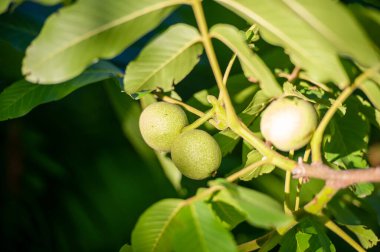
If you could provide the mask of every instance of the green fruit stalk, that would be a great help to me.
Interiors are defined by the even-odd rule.
[[[171,156],[174,163],[183,175],[191,179],[200,180],[204,179],[215,173],[220,165],[222,157],[221,151],[219,146],[212,136],[204,131],[195,129],[193,130],[186,131],[179,136],[173,143],[171,151]]]
[[[295,97],[291,98],[281,98],[271,103],[265,110],[262,115],[261,124],[260,123],[261,132],[265,139],[270,142],[278,149],[284,151],[296,150],[301,148],[309,142],[317,126],[318,122],[317,114],[312,104],[304,100]]]
[[[158,102],[152,104],[145,108],[141,114],[139,121],[139,125],[140,131],[145,142],[152,148],[158,151],[170,152],[173,141],[180,135],[183,128],[188,124],[188,120],[185,113],[182,108],[177,105],[172,104],[164,102]]]

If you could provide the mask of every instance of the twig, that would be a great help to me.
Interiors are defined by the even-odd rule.
[[[202,117],[206,114],[205,113],[183,102],[168,96],[163,96],[159,98],[161,99],[161,100],[169,103],[179,105],[181,106],[188,111],[200,117]]]
[[[294,178],[310,177],[325,180],[327,185],[338,189],[347,187],[353,184],[367,182],[380,182],[380,167],[361,169],[335,170],[332,169],[328,166],[322,163],[310,164],[303,163],[302,159],[299,159],[298,165],[292,172]]]
[[[297,78],[300,72],[301,68],[297,66],[293,69],[292,73],[288,74],[289,73],[282,72],[277,75],[280,77],[285,78],[290,82],[291,82]]]

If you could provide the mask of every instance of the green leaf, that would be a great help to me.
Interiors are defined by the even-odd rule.
[[[292,217],[284,213],[282,207],[278,202],[266,195],[262,193],[253,190],[238,186],[232,188],[228,188],[231,194],[239,203],[242,209],[246,212],[247,216],[247,221],[251,224],[258,227],[266,228],[270,228],[274,227],[278,228],[283,226],[287,224],[292,221]]]
[[[306,218],[300,222],[300,230],[296,234],[297,248],[297,252],[309,251],[324,252],[332,251],[334,252],[336,251],[334,245],[328,237],[323,226],[316,220],[312,218]]]
[[[239,117],[246,125],[250,125],[259,114],[264,110],[267,105],[271,100],[270,97],[266,96],[262,90],[261,90],[256,93],[247,107],[240,113],[239,112]],[[240,137],[230,129],[225,130],[221,131],[214,135],[215,140],[216,140],[221,148],[222,154],[224,156],[232,152],[232,151],[236,146],[240,139]]]
[[[32,43],[27,50],[22,70],[28,81],[39,83],[58,83],[69,79],[79,74],[89,65],[100,58],[112,58],[121,52],[135,41],[155,27],[174,10],[174,6],[184,1],[178,0],[155,0],[133,1],[116,0],[110,1],[105,5],[103,0],[81,0],[70,6],[62,8],[48,18],[40,34]]]
[[[64,1],[62,0],[25,0],[28,1],[35,2],[40,4],[47,5],[55,5],[60,3]]]
[[[355,184],[350,187],[350,190],[354,192],[356,196],[360,198],[364,198],[372,194],[374,190],[375,189],[373,184],[371,183],[361,183],[359,184]]]
[[[351,57],[362,65],[369,67],[373,66],[379,62],[379,55],[368,38],[355,19],[351,15],[344,5],[338,2],[329,0],[322,0],[318,1],[310,0],[284,0],[283,2],[295,13],[305,21],[322,36],[332,44],[340,54]]]
[[[380,83],[377,85],[374,81],[367,79],[361,84],[359,88],[362,90],[374,106],[379,110],[380,110]]]
[[[184,207],[179,214],[176,222],[177,228],[177,232],[174,238],[175,251],[188,252],[192,252],[196,251],[205,252],[228,252],[237,251],[237,247],[231,234],[225,229],[220,221],[216,218],[215,213],[213,213],[209,205],[201,201],[198,201]]]
[[[106,62],[99,62],[98,64],[94,65],[77,77],[60,85],[39,85],[30,83],[24,80],[19,81],[6,88],[0,95],[0,121],[2,121],[23,116],[37,106],[41,104],[61,99],[77,89],[89,84],[95,83],[113,77],[120,73],[116,67]]]
[[[297,232],[296,228],[293,228],[285,234],[280,243],[281,247],[280,246],[279,252],[290,252],[297,251],[297,242],[295,238]]]
[[[7,10],[9,6],[12,1],[13,0],[4,0],[0,1],[0,14],[7,11]]]
[[[264,165],[260,166],[253,170],[251,172],[240,177],[241,180],[245,181],[249,181],[253,179],[253,178],[257,178],[258,176],[272,172],[275,168],[275,166],[271,164],[266,164],[268,165]],[[250,166],[249,165],[259,161],[262,160],[263,156],[256,150],[252,150],[252,151],[248,153],[246,163],[245,161],[244,167]]]
[[[365,117],[360,108],[361,104],[356,97],[351,97],[346,101],[345,106],[347,107],[345,116],[339,113],[335,114],[328,127],[324,138],[324,150],[328,161],[331,162],[339,158],[342,158],[352,153],[366,149],[368,144],[369,124],[368,120]]]
[[[292,61],[296,65],[306,69],[311,79],[320,82],[332,81],[340,87],[346,86],[349,82],[348,78],[340,62],[336,52],[328,42],[304,20],[298,16],[281,1],[242,0],[214,0],[228,8],[247,20],[251,24],[255,23],[259,24],[261,36],[271,44],[282,46],[290,56]]]
[[[177,199],[167,199],[159,201],[152,206],[141,215],[132,233],[132,246],[134,252],[172,251],[172,244],[173,238],[177,231],[177,226],[173,220],[175,219],[184,205],[183,200]]]
[[[124,88],[127,93],[136,98],[145,93],[150,92],[159,87],[165,91],[169,91],[189,73],[198,62],[203,50],[203,46],[200,42],[201,38],[198,32],[194,27],[184,24],[178,24],[171,27],[144,48],[136,60],[130,63],[127,67],[124,79]]]
[[[380,241],[376,235],[372,230],[368,228],[363,225],[345,225],[346,227],[356,235],[360,242],[362,246],[366,249],[372,248],[372,247],[376,246],[379,241]]]
[[[212,207],[215,212],[219,217],[224,224],[230,229],[232,229],[245,220],[246,218],[244,210],[240,207],[239,203],[235,200],[227,190],[220,190],[217,195],[212,198],[212,202],[211,203]]]
[[[261,88],[267,96],[272,97],[278,97],[282,94],[282,90],[273,75],[263,61],[255,54],[252,51],[248,46],[245,41],[245,35],[233,26],[224,24],[219,24],[212,27],[210,31],[210,35],[215,38],[221,41],[233,51],[236,53],[240,61],[245,74],[247,78],[252,77],[256,78],[259,82]]]

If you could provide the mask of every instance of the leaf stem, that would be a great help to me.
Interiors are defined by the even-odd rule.
[[[298,181],[296,190],[295,207],[295,211],[298,211],[300,206],[300,197],[303,181],[304,183],[304,178],[299,178]],[[305,151],[303,159],[303,162],[307,162],[309,158],[311,151],[310,146],[308,145]]]
[[[268,163],[268,162],[265,158],[257,162],[251,164],[235,173],[227,177],[226,179],[228,182],[232,182],[236,180],[255,169]]]
[[[332,221],[331,220],[327,220],[324,224],[326,227],[340,237],[358,252],[365,252],[365,249],[362,248],[360,244],[359,244],[353,239],[342,229],[336,224]]]
[[[226,109],[227,119],[230,124],[229,126],[233,125],[239,122],[239,120],[236,114],[230,98],[226,87],[223,83],[223,79],[221,70],[214,50],[208,30],[207,24],[204,13],[202,5],[201,0],[192,0],[192,6],[195,17],[202,37],[203,44],[213,72],[218,87],[220,92],[220,96],[221,96]]]
[[[190,130],[195,129],[197,128],[206,122],[210,119],[215,115],[215,111],[216,110],[212,109],[210,110],[202,116],[196,120],[191,124],[187,126],[186,126],[182,129],[182,133],[183,132]]]
[[[188,111],[200,117],[202,117],[206,114],[205,113],[183,102],[168,96],[163,96],[162,95],[161,100],[172,104],[180,105],[181,106]]]
[[[238,248],[240,252],[245,252],[252,251],[260,249],[263,244],[269,239],[273,237],[276,231],[274,229],[266,234],[253,240],[239,245]]]
[[[335,113],[348,97],[368,78],[379,69],[379,65],[378,65],[365,71],[355,79],[354,83],[343,90],[343,91],[328,110],[322,119],[313,135],[311,142],[312,158],[313,163],[322,163],[321,143],[322,145],[323,135],[325,130],[330,121],[333,117]]]
[[[292,211],[290,207],[290,192],[291,176],[291,171],[287,170],[289,171],[286,171],[285,179],[284,192],[284,212],[287,214],[291,215],[292,213]],[[291,150],[289,153],[289,158],[292,159],[294,155],[294,150]]]
[[[223,78],[223,83],[226,87],[227,81],[229,76],[233,65],[237,57],[237,55],[238,54],[234,53],[229,62],[224,73]],[[220,102],[223,98],[220,92],[219,95],[218,99]]]

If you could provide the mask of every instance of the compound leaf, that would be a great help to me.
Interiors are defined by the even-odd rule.
[[[159,87],[164,91],[168,91],[172,89],[174,84],[176,84],[184,78],[193,68],[198,62],[203,50],[203,46],[200,42],[201,38],[198,32],[194,27],[184,24],[178,24],[171,27],[143,49],[138,58],[127,66],[126,73],[124,79],[124,85],[125,91],[133,97],[138,98],[143,94],[154,90]]]
[[[155,27],[174,10],[173,6],[179,4],[181,0],[146,0],[132,1],[116,0],[110,1],[105,4],[103,0],[81,0],[67,7],[62,8],[48,18],[41,32],[28,48],[24,59],[22,71],[28,81],[36,83],[49,84],[65,81],[79,74],[89,65],[101,58],[112,58],[121,52],[128,46]]]

